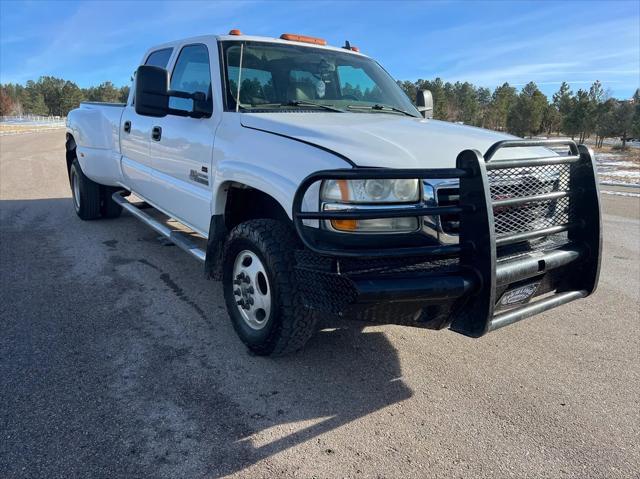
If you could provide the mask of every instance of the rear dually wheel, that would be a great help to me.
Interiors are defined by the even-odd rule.
[[[101,192],[100,185],[86,177],[83,172],[77,159],[74,159],[69,172],[69,176],[73,202],[76,213],[82,220],[92,220],[101,217]]]

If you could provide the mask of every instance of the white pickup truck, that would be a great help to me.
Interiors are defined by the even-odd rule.
[[[122,207],[201,261],[208,276],[222,281],[227,310],[240,339],[256,354],[281,355],[300,349],[314,332],[317,317],[327,314],[437,329],[448,328],[475,337],[593,293],[598,282],[601,246],[600,206],[593,156],[589,148],[564,140],[521,140],[505,134],[433,120],[430,92],[418,92],[417,109],[381,65],[350,45],[331,47],[322,39],[287,33],[277,38],[247,36],[234,29],[227,35],[197,37],[156,46],[144,55],[126,104],[84,103],[67,116],[66,162],[76,213],[84,220],[119,216]],[[161,221],[157,212],[174,221]]]

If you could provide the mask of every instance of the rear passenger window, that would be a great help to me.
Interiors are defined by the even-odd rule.
[[[166,69],[173,50],[172,48],[167,48],[152,52],[148,57],[145,63],[145,65],[161,67]]]
[[[176,62],[171,79],[170,89],[189,93],[202,92],[207,95],[207,101],[210,102],[212,97],[211,86],[210,65],[208,51],[205,45],[199,44],[186,46],[182,49]],[[169,103],[170,108],[191,111],[194,100],[171,97]]]
[[[149,66],[154,66],[164,68],[166,69],[172,53],[174,48],[166,48],[152,52],[147,58],[144,65]],[[131,106],[135,105],[135,82],[130,89],[132,90],[131,97]],[[131,80],[134,80],[133,76]]]

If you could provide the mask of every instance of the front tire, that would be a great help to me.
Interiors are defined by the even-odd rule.
[[[69,172],[69,176],[73,202],[76,213],[82,220],[92,220],[101,217],[101,196],[100,185],[86,177],[83,172],[77,159],[74,159]]]
[[[115,192],[120,191],[122,188],[113,187],[101,185],[101,206],[100,210],[103,218],[116,218],[120,216],[122,212],[122,207],[114,201],[113,202],[112,196]]]
[[[236,332],[249,349],[255,354],[276,356],[292,353],[302,348],[315,331],[316,315],[303,305],[295,280],[294,263],[294,252],[297,246],[295,234],[289,226],[282,222],[268,219],[246,221],[232,230],[225,245],[223,260],[223,287],[226,306]]]

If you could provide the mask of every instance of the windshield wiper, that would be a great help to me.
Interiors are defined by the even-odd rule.
[[[331,105],[324,104],[311,101],[303,100],[293,100],[281,105],[285,106],[316,107],[322,108],[329,111],[339,112],[344,113],[344,110]]]
[[[345,108],[357,110],[358,109],[375,111],[388,112],[392,111],[393,112],[401,113],[405,115],[410,116],[414,118],[418,118],[417,116],[411,113],[396,107],[388,105],[375,104],[370,106],[368,105],[349,105]]]
[[[280,107],[292,106],[299,107],[316,107],[324,109],[330,111],[345,113],[345,110],[338,108],[334,106],[305,100],[293,100],[282,103],[270,103],[251,105],[250,106],[242,105],[241,108],[249,111],[253,109],[271,108]]]

